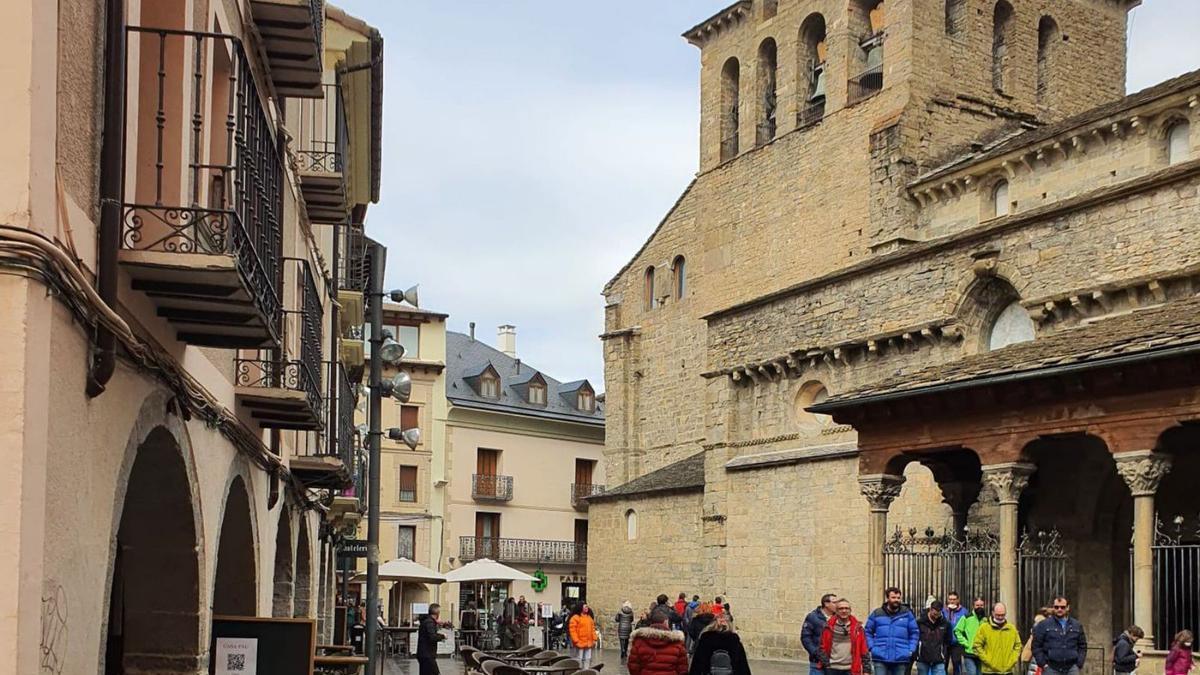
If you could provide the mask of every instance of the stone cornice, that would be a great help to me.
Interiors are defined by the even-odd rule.
[[[1071,324],[1109,314],[1115,311],[1128,310],[1162,303],[1173,297],[1186,297],[1200,292],[1200,265],[1194,265],[1178,270],[1144,275],[1028,300],[1021,302],[1035,323],[1042,327],[1057,323]]]
[[[963,329],[951,318],[946,318],[890,332],[824,345],[800,348],[766,360],[748,363],[703,373],[701,377],[710,378],[729,376],[735,383],[748,384],[798,377],[808,370],[812,370],[822,365],[849,366],[872,358],[881,358],[894,353],[910,353],[923,347],[946,343],[956,343],[964,337]]]
[[[727,27],[735,24],[748,15],[751,8],[751,0],[739,0],[688,30],[682,35],[689,43],[702,48],[709,39]]]

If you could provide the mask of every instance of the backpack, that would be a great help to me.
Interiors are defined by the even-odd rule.
[[[709,675],[733,675],[732,660],[729,653],[725,650],[715,650],[710,658]]]

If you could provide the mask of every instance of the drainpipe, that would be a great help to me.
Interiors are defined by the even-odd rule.
[[[125,92],[125,61],[126,45],[124,0],[106,0],[106,35],[103,124],[100,163],[100,221],[98,235],[96,270],[97,274],[97,293],[109,307],[115,306],[118,287],[117,255],[120,242],[121,215],[123,192]],[[89,397],[99,396],[103,392],[115,369],[115,339],[110,330],[98,325],[95,336],[95,348],[87,380],[86,392]]]

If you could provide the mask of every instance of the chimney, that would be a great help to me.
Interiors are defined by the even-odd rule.
[[[475,339],[475,329],[476,325],[473,321],[469,323],[469,335],[471,340],[474,341]]]
[[[516,358],[516,330],[515,326],[506,324],[498,326],[498,349],[509,357]]]

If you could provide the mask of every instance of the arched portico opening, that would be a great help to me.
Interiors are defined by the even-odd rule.
[[[290,510],[285,503],[280,513],[275,544],[274,574],[272,612],[274,618],[293,617],[294,584],[291,524]]]
[[[309,617],[312,587],[311,580],[311,555],[306,518],[300,518],[298,530],[296,556],[296,566],[293,603],[294,616],[298,618]]]
[[[170,675],[197,672],[200,651],[199,540],[187,467],[175,437],[164,427],[155,427],[137,449],[120,514],[112,572],[104,672],[108,675],[148,672]]]
[[[256,548],[252,525],[250,500],[244,479],[240,476],[233,478],[226,500],[219,544],[213,595],[213,615],[256,616],[257,605],[255,552]]]

